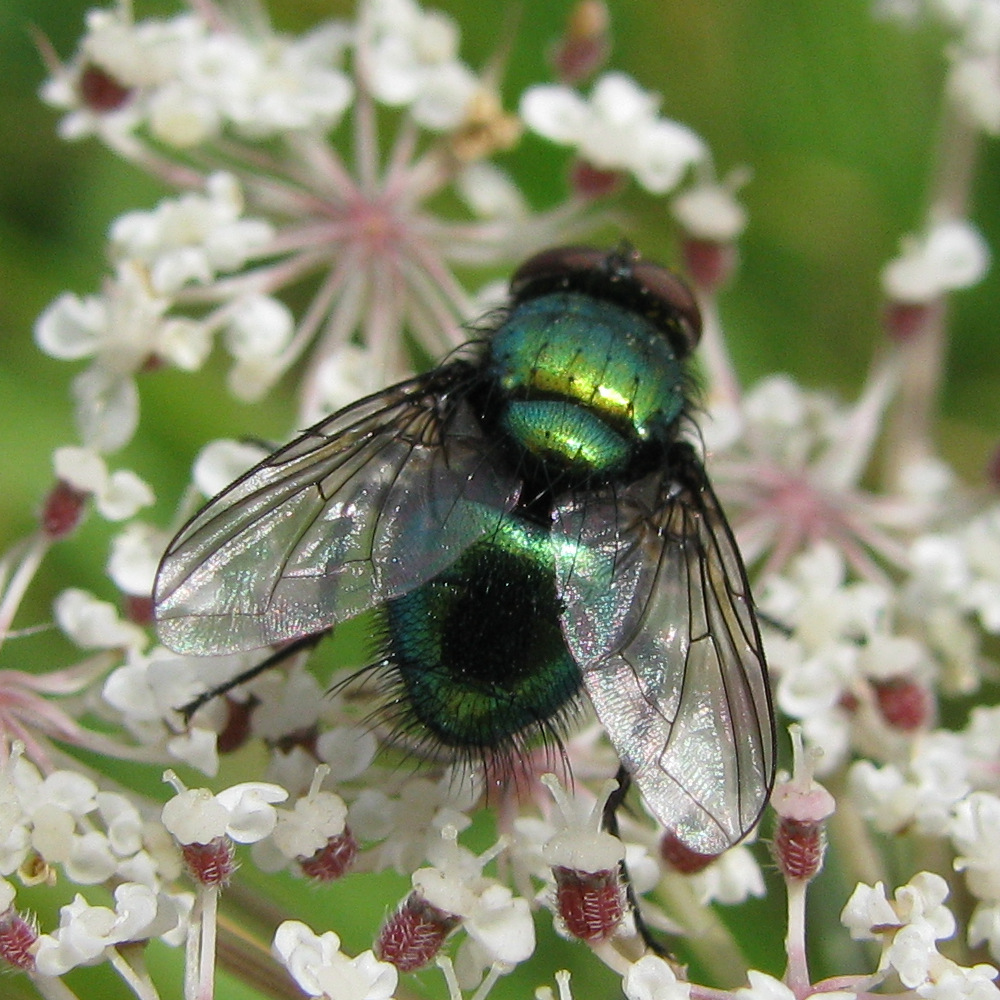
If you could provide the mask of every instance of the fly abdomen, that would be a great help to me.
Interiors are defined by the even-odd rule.
[[[578,667],[566,647],[560,623],[562,604],[557,595],[548,531],[523,518],[506,517],[497,531],[471,546],[453,566],[411,592],[388,602],[385,609],[386,661],[407,716],[396,721],[402,731],[469,753],[510,750],[554,733],[559,719],[569,711],[582,683]]]

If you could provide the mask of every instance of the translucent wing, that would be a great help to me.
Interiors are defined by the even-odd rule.
[[[467,378],[468,366],[461,361],[356,403],[318,424],[268,458],[208,503],[174,539],[161,562],[154,589],[158,632],[164,643],[178,652],[203,655],[246,650],[315,633],[411,589],[440,572],[517,503],[519,485],[515,478],[498,470],[462,396],[461,383]]]
[[[774,731],[765,663],[743,564],[730,529],[693,451],[682,445],[681,462],[634,485],[577,495],[559,507],[555,524],[557,571],[566,608],[562,622],[568,645],[578,663],[598,717],[654,814],[694,852],[716,855],[740,840],[755,824],[769,796],[774,770]]]

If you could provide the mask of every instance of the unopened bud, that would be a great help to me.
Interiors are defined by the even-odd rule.
[[[660,841],[660,854],[664,861],[679,873],[687,875],[695,874],[701,871],[717,859],[718,855],[701,853],[694,850],[686,844],[671,830],[666,830]]]
[[[328,843],[309,858],[299,860],[300,867],[304,874],[319,881],[331,881],[341,878],[351,867],[359,851],[359,845],[349,828],[345,827],[342,833],[329,838]]]
[[[787,880],[807,881],[813,878],[821,868],[825,849],[825,823],[836,807],[833,796],[813,779],[813,761],[804,749],[800,726],[791,726],[791,733],[793,748],[793,774],[790,778],[783,774],[776,785],[770,801],[779,818],[772,846],[772,852],[778,867]]]
[[[563,37],[558,40],[550,55],[550,62],[560,82],[571,85],[579,84],[590,77],[604,65],[610,52],[610,18],[606,4],[598,0],[579,0],[571,11]]]
[[[40,517],[42,528],[46,536],[54,540],[61,539],[72,533],[81,521],[85,510],[86,503],[90,494],[75,487],[63,480],[58,480],[45,499]]]
[[[12,906],[0,915],[0,958],[14,968],[27,972],[34,968],[34,960],[33,947],[38,937],[38,931],[34,924],[22,917]]]
[[[626,908],[625,894],[618,867],[590,873],[556,865],[552,870],[556,882],[555,895],[556,908],[565,930],[571,936],[591,944],[601,943],[611,938],[621,924]]]
[[[227,836],[215,838],[208,844],[194,843],[182,844],[181,849],[186,868],[191,876],[202,885],[224,887],[229,881],[236,869],[233,843]]]
[[[933,701],[930,692],[925,686],[910,678],[902,677],[872,683],[879,710],[882,716],[889,725],[905,732],[912,732],[926,727],[932,720],[934,713]]]
[[[460,922],[459,917],[441,910],[431,904],[420,893],[412,892],[393,915],[384,924],[375,943],[374,952],[379,960],[393,964],[399,971],[408,972],[425,966],[437,955],[448,935]]]
[[[88,64],[81,72],[77,87],[81,101],[90,110],[98,114],[116,111],[127,102],[132,94],[132,90],[118,81],[105,70],[94,64]]]

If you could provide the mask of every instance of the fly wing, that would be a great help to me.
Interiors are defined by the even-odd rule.
[[[684,446],[683,461],[667,475],[660,472],[633,485],[577,495],[558,508],[555,524],[557,575],[565,607],[563,626],[568,646],[580,666],[588,694],[608,735],[655,816],[695,853],[716,855],[739,841],[754,827],[771,791],[775,758],[773,720],[764,656],[744,567],[729,525],[693,451]]]
[[[169,547],[158,570],[154,597],[159,636],[174,651],[202,655],[248,650],[318,632],[415,587],[441,571],[517,503],[519,482],[496,467],[458,385],[466,378],[467,366],[456,363],[362,400],[333,415],[263,461],[207,504],[181,531]]]

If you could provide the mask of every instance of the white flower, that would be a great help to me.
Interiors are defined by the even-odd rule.
[[[285,967],[296,982],[309,996],[326,997],[330,1000],[390,1000],[398,982],[398,973],[394,966],[377,960],[370,950],[352,959],[340,951],[340,939],[332,930],[317,936],[306,924],[290,920],[278,925],[272,945],[273,954]]]
[[[102,457],[93,448],[77,447],[62,447],[56,449],[53,455],[53,464],[57,477],[75,489],[93,496],[96,507],[104,518],[114,521],[125,520],[133,516],[143,507],[151,505],[156,500],[153,491],[139,476],[129,470],[118,470],[110,474]]]
[[[556,833],[541,848],[542,857],[548,865],[565,867],[588,873],[616,870],[625,855],[624,845],[620,839],[603,830],[603,813],[606,802],[617,786],[616,782],[608,781],[595,801],[588,801],[580,797],[569,798],[554,774],[544,774],[541,779],[556,800],[562,822],[556,828]]]
[[[62,592],[55,600],[53,610],[56,621],[62,631],[81,649],[111,649],[120,648],[141,650],[148,640],[144,630],[138,626],[119,617],[117,610],[111,603],[100,600],[85,591],[75,588],[70,588]]]
[[[672,967],[668,962],[656,955],[646,955],[628,967],[622,982],[623,990],[627,1000],[689,1000],[692,984],[678,980]]]
[[[60,926],[56,933],[39,935],[35,966],[42,975],[58,976],[78,966],[93,964],[102,959],[106,948],[126,942],[142,940],[168,933],[176,927],[182,913],[182,906],[168,894],[156,892],[147,886],[125,882],[114,891],[115,908],[92,906],[78,893],[72,902],[60,909]]]
[[[226,346],[236,361],[228,376],[228,384],[233,394],[244,401],[251,402],[261,398],[271,387],[274,381],[282,372],[281,354],[291,341],[294,327],[294,319],[288,307],[275,298],[263,295],[251,295],[235,302],[229,311],[224,335]]]
[[[864,816],[869,819],[880,829],[887,832],[899,830],[913,822],[923,833],[941,834],[948,828],[952,809],[970,790],[968,775],[969,762],[962,737],[957,734],[939,730],[922,736],[913,746],[905,773],[891,764],[879,769],[869,761],[859,761],[851,768],[849,779],[851,790]]]
[[[882,276],[883,288],[891,300],[908,303],[923,304],[930,302],[947,292],[969,287],[979,282],[989,268],[990,256],[988,245],[972,224],[964,220],[955,219],[935,224],[920,237],[908,236],[902,240],[902,254],[885,266]]]
[[[751,851],[745,845],[738,845],[724,853],[701,871],[689,877],[692,885],[700,900],[706,903],[713,901],[727,905],[736,905],[751,897],[763,897],[765,893],[763,874],[759,864]]]
[[[267,454],[259,445],[226,439],[220,439],[207,443],[198,454],[194,462],[192,474],[193,482],[204,496],[213,497],[255,465]]]
[[[244,202],[238,181],[231,174],[215,173],[206,180],[205,193],[190,193],[164,200],[152,211],[132,211],[118,218],[111,227],[112,252],[119,258],[142,261],[148,269],[153,290],[162,295],[173,295],[188,283],[208,283],[219,274],[237,270],[263,251],[273,236],[273,227],[264,220],[242,218]]]
[[[736,191],[747,179],[746,171],[733,171],[721,184],[711,176],[699,177],[694,184],[678,195],[671,201],[671,212],[688,234],[698,239],[723,244],[735,242],[747,226],[747,211],[736,199]]]
[[[205,788],[188,790],[183,788],[170,771],[164,777],[178,788],[178,793],[163,806],[162,815],[164,825],[180,844],[198,843],[206,844],[224,835],[239,843],[252,843],[269,835],[277,823],[277,813],[272,803],[283,802],[288,796],[287,790],[275,785],[257,782],[245,782],[230,787],[215,795]]]
[[[948,93],[970,123],[980,128],[989,135],[994,136],[1000,133],[1000,68],[996,53],[987,54],[963,52],[953,59],[946,83]]]
[[[661,195],[676,187],[688,167],[704,159],[707,154],[703,141],[688,127],[657,116],[659,98],[642,90],[630,77],[620,73],[605,73],[595,84],[588,101],[566,86],[543,85],[530,88],[522,97],[520,109],[522,117],[531,129],[554,142],[576,147],[583,158],[600,169],[630,171],[647,190]]]
[[[141,522],[133,522],[113,538],[107,568],[108,575],[123,593],[139,597],[149,597],[152,593],[156,570],[169,538],[162,530]]]
[[[309,858],[328,843],[330,839],[343,833],[347,815],[347,807],[343,800],[333,792],[320,791],[319,784],[330,769],[324,766],[317,769],[313,784],[308,793],[296,801],[292,809],[277,809],[278,819],[270,838],[287,859]]]
[[[367,33],[368,82],[377,100],[393,106],[408,106],[415,121],[430,129],[441,131],[457,127],[461,123],[468,105],[479,85],[476,77],[457,57],[459,34],[454,22],[441,11],[424,11],[411,0],[373,0],[365,5],[361,30]]]
[[[882,939],[883,947],[880,968],[894,968],[905,986],[914,988],[927,981],[939,957],[935,941],[953,936],[955,929],[955,919],[943,904],[948,894],[948,886],[944,879],[932,872],[920,872],[896,891],[892,902],[887,900],[883,883],[878,883],[873,887],[859,883],[840,916],[854,939]]]
[[[1000,854],[997,850],[996,836],[1000,826],[1000,798],[990,792],[974,792],[955,806],[949,832],[957,853],[954,863],[955,870],[967,872],[966,880],[970,889],[977,898],[1000,903]]]
[[[446,827],[431,860],[438,861],[434,866],[418,869],[411,878],[414,890],[437,910],[462,918],[463,926],[470,940],[463,946],[466,952],[462,962],[467,967],[488,967],[497,962],[514,966],[533,954],[535,943],[534,927],[528,901],[514,896],[509,888],[482,874],[483,866],[505,846],[503,842],[479,857],[456,844],[457,831],[452,827]]]
[[[993,966],[986,964],[980,964],[973,967],[964,967],[939,955],[932,964],[928,981],[919,985],[915,991],[927,1000],[999,1000],[1000,992],[995,982],[998,970]]]

